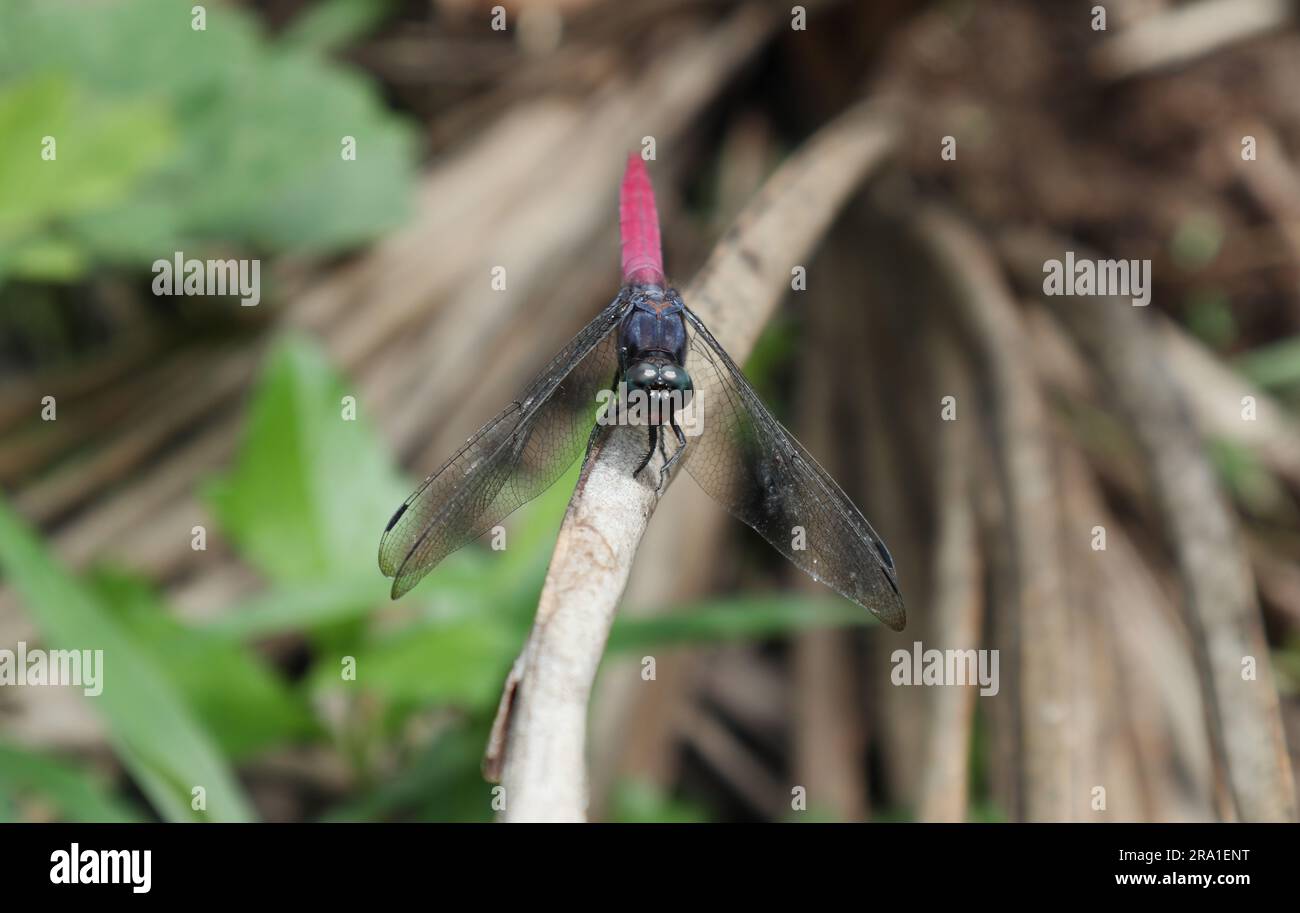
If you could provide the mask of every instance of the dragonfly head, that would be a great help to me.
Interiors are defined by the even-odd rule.
[[[674,400],[673,409],[683,408],[689,403],[693,388],[692,380],[685,368],[666,357],[657,355],[634,362],[627,370],[625,378],[630,391],[649,399],[651,406],[667,405],[669,400]]]

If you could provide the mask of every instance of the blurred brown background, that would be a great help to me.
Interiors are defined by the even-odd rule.
[[[896,128],[893,149],[835,221],[745,366],[765,400],[861,505],[896,557],[910,620],[900,635],[849,617],[686,481],[674,486],[651,524],[596,691],[590,750],[594,817],[617,820],[1293,820],[1300,624],[1300,37],[1291,3],[1251,1],[806,3],[806,22],[786,4],[670,0],[506,3],[500,31],[491,4],[446,0],[208,3],[205,28],[151,0],[120,0],[83,17],[63,4],[17,4],[5,14],[0,120],[30,142],[0,217],[0,480],[9,517],[0,528],[0,645],[106,646],[107,682],[128,663],[148,669],[91,700],[75,689],[0,687],[0,813],[13,818],[485,819],[493,813],[477,764],[504,672],[523,638],[567,492],[556,490],[512,519],[509,566],[478,549],[403,603],[389,604],[372,560],[386,512],[421,478],[502,405],[617,291],[616,189],[626,153],[650,138],[669,277],[684,287],[742,208],[783,160],[856,102]],[[260,258],[263,302],[152,296],[149,263],[175,253]],[[1151,262],[1151,306],[1120,298],[1043,297],[1043,263],[1067,252]],[[893,686],[893,652],[924,648],[999,650],[1000,689]],[[59,174],[27,164],[45,135],[60,136]],[[191,807],[195,764],[219,785],[207,810]],[[355,395],[364,429],[337,431],[339,396]],[[182,720],[187,750],[170,757],[165,720]],[[357,680],[339,680],[339,656],[359,656]],[[339,163],[343,136],[356,138],[357,158]],[[656,681],[641,680],[643,655],[657,657]]]

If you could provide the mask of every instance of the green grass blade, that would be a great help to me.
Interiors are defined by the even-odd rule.
[[[845,600],[803,597],[796,595],[775,595],[702,602],[675,610],[670,614],[637,618],[621,617],[615,621],[609,641],[610,651],[627,651],[667,645],[756,640],[782,636],[795,631],[824,627],[873,624],[873,619],[865,610]]]
[[[6,796],[11,802],[18,793],[31,793],[53,806],[64,820],[79,822],[129,823],[142,820],[141,816],[133,809],[114,798],[90,772],[47,754],[29,750],[0,741],[0,796]]]
[[[5,503],[0,500],[0,568],[49,645],[61,649],[103,650],[102,694],[87,698],[105,721],[126,765],[162,815],[172,820],[244,821],[253,819],[251,807],[208,733],[199,725],[189,707],[176,696],[165,675],[84,586],[54,562],[39,541]],[[207,811],[190,811],[190,795],[194,786],[202,786],[206,793]]]

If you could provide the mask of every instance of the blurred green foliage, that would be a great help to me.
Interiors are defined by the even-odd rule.
[[[710,821],[707,811],[691,803],[676,799],[666,794],[654,784],[638,780],[626,780],[616,785],[611,796],[611,819],[620,823],[700,823]]]
[[[1269,516],[1287,508],[1288,496],[1280,480],[1265,466],[1254,452],[1243,445],[1225,438],[1209,438],[1206,442],[1207,453],[1221,480],[1237,503],[1247,511],[1257,516]]]
[[[355,421],[343,420],[345,390],[319,351],[300,340],[290,338],[272,354],[263,382],[250,408],[245,439],[233,473],[208,487],[208,500],[226,535],[234,540],[243,554],[271,580],[288,583],[330,578],[374,578],[374,529],[380,529],[409,492],[362,415]],[[326,402],[335,407],[328,411],[315,406]]]
[[[230,471],[204,486],[222,537],[267,580],[265,590],[204,622],[181,622],[150,582],[116,569],[99,566],[80,579],[65,571],[5,504],[0,501],[0,570],[40,630],[42,645],[104,651],[103,694],[86,699],[101,717],[120,761],[158,815],[170,820],[245,820],[254,810],[232,769],[267,752],[311,744],[335,751],[351,764],[353,787],[318,814],[327,819],[488,820],[492,795],[478,768],[505,674],[527,635],[555,535],[579,467],[509,521],[508,548],[497,553],[475,545],[454,554],[398,604],[375,566],[378,537],[388,516],[409,490],[360,406],[355,421],[345,417],[348,388],[313,341],[288,335],[272,349],[248,407],[244,435]],[[867,625],[868,615],[846,601],[790,595],[711,600],[649,617],[619,619],[610,637],[610,653],[772,638],[815,625]],[[53,816],[79,820],[125,820],[148,815],[116,796],[79,764],[0,743],[0,816],[35,806]],[[641,784],[624,784],[611,799],[611,815],[620,820],[696,820],[705,813]],[[268,661],[258,645],[287,638],[307,644],[307,667],[292,677]],[[206,789],[207,810],[192,809],[192,787]],[[355,680],[341,674],[347,659],[355,661]]]
[[[0,134],[7,138],[0,152],[0,268],[26,277],[59,280],[70,279],[84,272],[94,251],[94,241],[83,240],[79,226],[124,203],[125,195],[167,156],[173,145],[172,123],[156,105],[96,99],[79,89],[66,74],[41,74],[21,82],[0,84]],[[44,161],[40,154],[44,138],[50,136],[56,161]]]
[[[1174,263],[1184,270],[1191,272],[1201,269],[1213,261],[1221,252],[1225,236],[1224,227],[1216,216],[1209,212],[1194,212],[1181,220],[1170,240],[1170,256]]]
[[[1293,399],[1300,388],[1300,337],[1291,337],[1271,343],[1239,356],[1234,366],[1252,381],[1270,390],[1279,392]]]
[[[251,809],[208,729],[203,727],[160,661],[160,653],[139,640],[116,617],[94,590],[57,567],[38,539],[0,502],[0,569],[38,626],[44,642],[54,648],[103,650],[103,692],[89,701],[102,717],[120,759],[158,810],[169,820],[191,820],[191,788],[201,786],[206,792],[208,812],[214,819],[239,821],[251,818]]]
[[[396,0],[322,0],[315,5],[304,9],[289,26],[283,37],[285,42],[296,47],[327,51],[344,45],[378,25],[396,5]]]
[[[154,0],[126,0],[89,4],[68,0],[8,0],[0,6],[0,242],[0,278],[73,280],[100,263],[140,268],[181,249],[191,254],[216,244],[246,247],[258,252],[336,250],[368,240],[395,226],[409,210],[416,165],[414,131],[385,108],[367,78],[322,56],[321,49],[374,20],[376,5],[330,4],[283,41],[267,41],[250,15],[231,5],[207,4],[206,29],[192,29],[191,4]],[[356,161],[341,156],[346,135],[356,139]]]
[[[1230,297],[1221,289],[1213,287],[1198,287],[1187,296],[1185,307],[1185,318],[1188,329],[1210,347],[1218,351],[1228,350],[1235,344],[1241,333],[1233,314]]]
[[[135,811],[112,796],[101,779],[80,768],[51,758],[45,755],[0,743],[0,823],[15,819],[12,797],[21,793],[38,795],[51,815],[75,821],[120,823],[143,820]]]

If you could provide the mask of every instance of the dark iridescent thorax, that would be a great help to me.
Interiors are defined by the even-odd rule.
[[[631,363],[653,353],[665,356],[677,365],[684,365],[687,339],[682,300],[675,290],[662,290],[656,287],[631,288],[632,306],[618,328],[618,342],[620,365],[624,370]]]

